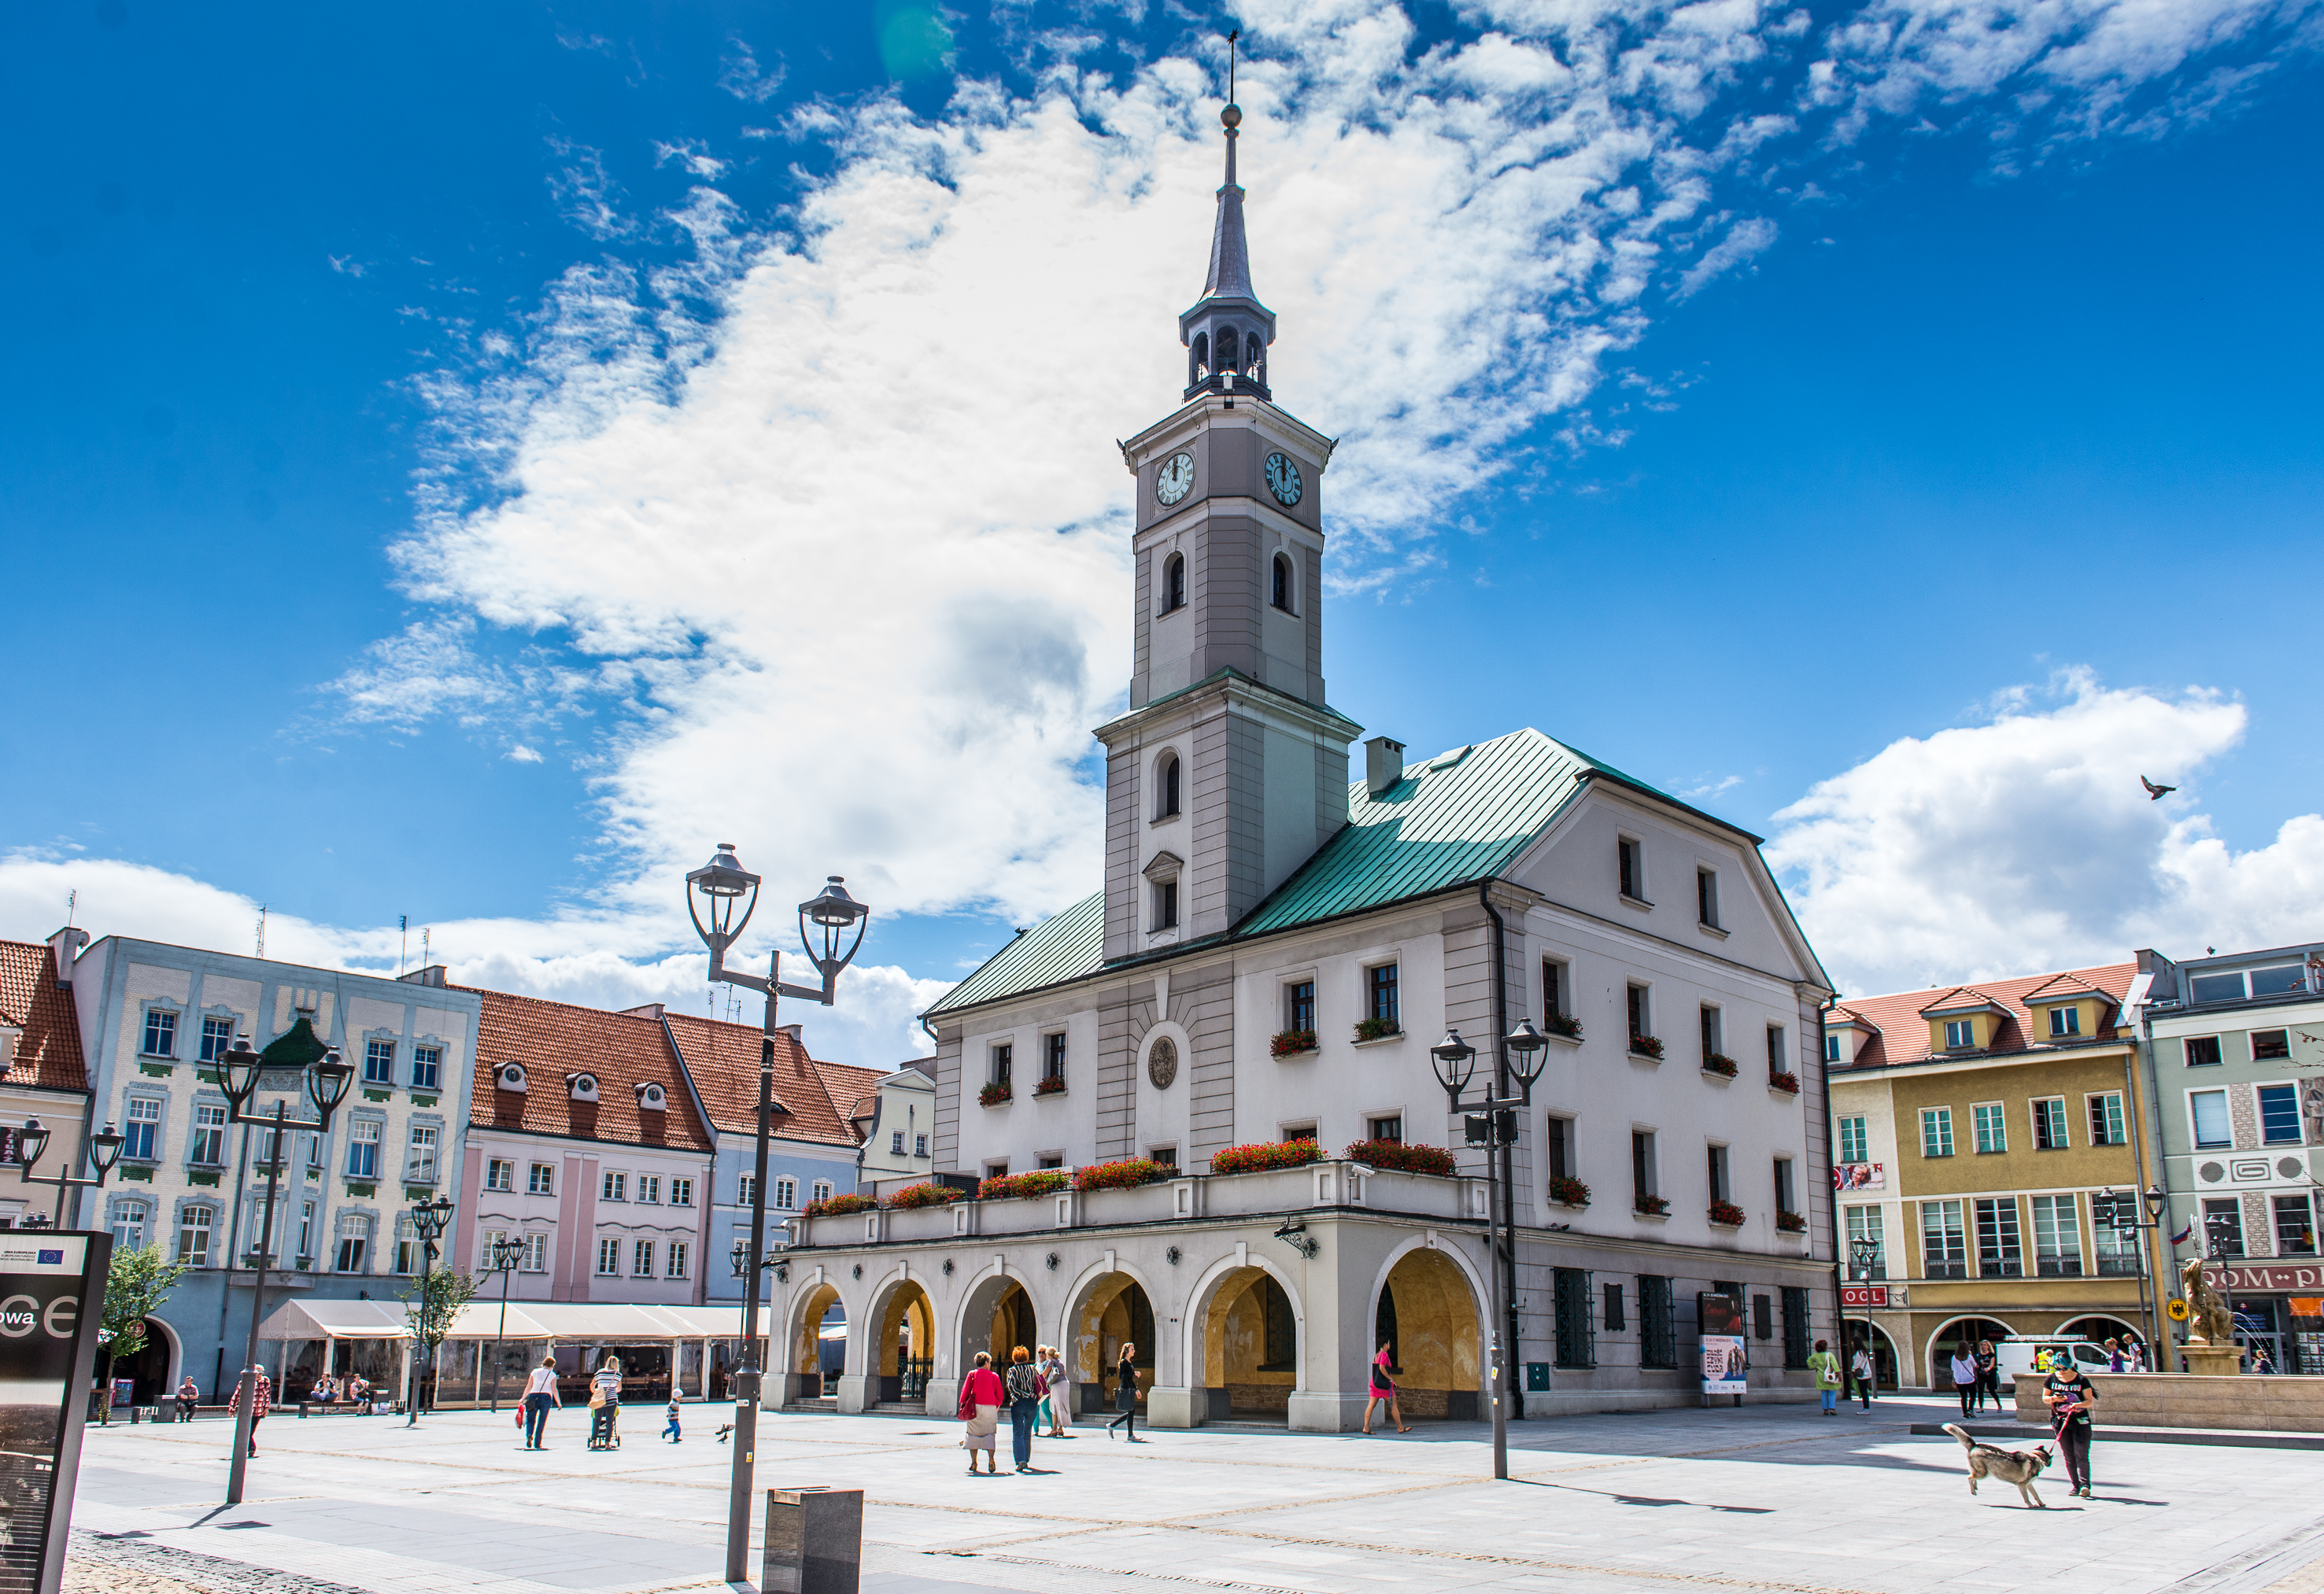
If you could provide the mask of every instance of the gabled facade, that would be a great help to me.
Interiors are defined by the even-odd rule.
[[[1884,1382],[1912,1388],[1950,1388],[1949,1357],[1963,1338],[2153,1335],[2152,1257],[2114,1219],[2132,1215],[2145,1178],[2134,1033],[2121,1011],[2135,970],[2121,964],[1932,990],[1848,999],[1828,1012],[1824,1028],[1835,1141],[1833,1180],[1844,1259],[1850,1241],[1869,1242],[1873,1258],[1858,1276],[1850,1263],[1849,1338],[1871,1344]]]
[[[1815,1016],[1831,990],[1749,834],[1530,729],[1419,760],[1376,736],[1354,781],[1347,751],[1361,729],[1328,702],[1323,672],[1322,485],[1333,444],[1277,404],[1263,377],[1276,327],[1250,289],[1232,110],[1205,295],[1180,322],[1191,375],[1185,405],[1121,446],[1136,484],[1130,712],[1096,732],[1108,757],[1103,881],[1089,898],[1015,939],[931,1010],[935,1168],[1056,1184],[1077,1166],[1148,1158],[1173,1175],[1156,1184],[801,1221],[779,1286],[782,1368],[812,1375],[815,1326],[836,1303],[852,1326],[838,1396],[843,1408],[904,1399],[946,1413],[973,1351],[1060,1342],[1093,1404],[1125,1340],[1139,1347],[1142,1398],[1159,1424],[1258,1413],[1317,1430],[1355,1426],[1371,1352],[1382,1338],[1400,1348],[1408,1414],[1480,1415],[1487,1341],[1499,1330],[1511,1387],[1528,1413],[1696,1403],[1695,1295],[1713,1288],[1742,1297],[1752,1330],[1751,1387],[1760,1398],[1805,1398],[1808,1345],[1835,1322],[1825,1140]],[[1433,1075],[1428,1048],[1451,1025],[1479,1046],[1487,1081],[1498,1037],[1526,1016],[1556,1036],[1510,1155],[1502,1207],[1515,1241],[1487,1256],[1485,1167]],[[1320,1142],[1323,1161],[1283,1172],[1230,1174],[1214,1160],[1231,1146]],[[1378,1141],[1452,1147],[1454,1176],[1391,1172]],[[1498,1269],[1511,1305],[1498,1326],[1482,1305]]]
[[[59,1174],[69,1158],[84,1155],[90,1099],[78,1023],[69,987],[60,979],[55,947],[46,944],[0,941],[0,1155],[13,1164],[16,1129],[34,1118],[51,1133],[50,1148],[35,1173],[47,1177]],[[0,1227],[15,1228],[29,1221],[52,1222],[63,1214],[63,1192],[0,1175]],[[69,1171],[86,1175],[85,1160]]]
[[[867,1191],[890,1189],[926,1178],[934,1170],[933,1142],[935,1121],[935,1058],[916,1061],[878,1079],[872,1093],[858,1101],[850,1119],[862,1137],[858,1155],[862,1187]]]

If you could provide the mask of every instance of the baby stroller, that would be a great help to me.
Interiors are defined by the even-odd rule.
[[[617,1422],[618,1405],[611,1400],[591,1410],[591,1430],[586,1448],[596,1451],[619,1448],[621,1442]]]

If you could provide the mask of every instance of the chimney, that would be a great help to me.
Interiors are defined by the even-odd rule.
[[[795,1073],[803,1076],[807,1073],[807,1056],[802,1038],[803,1024],[793,1023],[779,1026],[780,1032],[788,1037],[795,1050],[794,1062]]]
[[[1379,797],[1403,778],[1405,745],[1383,735],[1365,741],[1367,788],[1371,797]]]
[[[53,934],[47,941],[52,951],[56,968],[57,989],[67,990],[71,986],[70,972],[73,962],[91,939],[87,930],[68,926]]]

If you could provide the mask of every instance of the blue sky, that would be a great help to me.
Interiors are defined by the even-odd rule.
[[[406,914],[469,976],[589,1000],[703,1000],[670,884],[721,839],[797,897],[836,869],[881,905],[856,1018],[817,1020],[869,1062],[910,1047],[903,1016],[1002,935],[1095,883],[1087,735],[1126,682],[1125,491],[1109,441],[1171,408],[1176,314],[1199,288],[1214,174],[1216,35],[1240,20],[1251,37],[1243,158],[1258,290],[1278,310],[1277,400],[1345,441],[1325,490],[1337,552],[1325,645],[1333,700],[1365,726],[1433,749],[1533,723],[1766,835],[1825,958],[1856,991],[2170,945],[2311,937],[2319,752],[2301,645],[2319,564],[2319,77],[2312,5],[2080,6],[2048,23],[1888,3],[1860,8],[1271,5],[1245,9],[410,6],[383,20],[257,5],[208,18],[113,1],[9,14],[10,229],[0,263],[18,318],[0,481],[16,565],[20,773],[0,796],[0,933],[45,935],[78,888],[84,925],[238,947],[264,900],[281,954],[377,964]],[[2146,806],[2137,772],[2185,788]]]

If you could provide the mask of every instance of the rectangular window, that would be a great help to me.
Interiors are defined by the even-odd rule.
[[[442,1047],[434,1046],[417,1046],[414,1049],[410,1086],[415,1091],[434,1091],[440,1089]]]
[[[606,1171],[602,1174],[601,1200],[607,1202],[626,1202],[627,1175],[621,1172]]]
[[[1859,1242],[1868,1243],[1870,1248],[1860,1276],[1870,1281],[1886,1279],[1883,1211],[1878,1205],[1851,1205],[1843,1210],[1849,1244],[1849,1265],[1852,1276],[1856,1276],[1856,1248]]]
[[[913,1156],[917,1157],[925,1157],[928,1156],[927,1137],[925,1133],[915,1134]]]
[[[1793,1171],[1793,1159],[1786,1156],[1777,1156],[1773,1160],[1774,1189],[1777,1212],[1797,1213],[1800,1210],[1796,1204]]]
[[[2256,1092],[2263,1143],[2268,1145],[2299,1145],[2304,1138],[2295,1087],[2290,1084],[2271,1084],[2258,1086]]]
[[[1591,1273],[1583,1269],[1559,1267],[1553,1270],[1555,1365],[1564,1368],[1587,1369],[1595,1367],[1594,1335],[1591,1306]]]
[[[1868,1161],[1868,1119],[1864,1115],[1844,1116],[1837,1119],[1839,1152],[1839,1160],[1844,1163],[1858,1163]]]
[[[379,1157],[384,1126],[379,1119],[355,1119],[350,1125],[350,1137],[346,1173],[350,1179],[374,1180],[378,1177]]]
[[[2239,1258],[2245,1255],[2240,1201],[2234,1197],[2207,1199],[2202,1202],[2204,1224],[2203,1240],[2207,1249],[2216,1249],[2218,1254]]]
[[[688,1177],[673,1177],[669,1184],[669,1205],[689,1207],[693,1206],[694,1181]]]
[[[1047,1034],[1043,1037],[1043,1072],[1045,1079],[1061,1079],[1065,1076],[1067,1046],[1067,1035],[1063,1030]]]
[[[1971,1048],[1975,1046],[1975,1023],[1971,1019],[1947,1020],[1944,1026],[1946,1047],[1950,1050]]]
[[[1652,1035],[1649,990],[1644,986],[1631,983],[1627,990],[1627,1004],[1630,1039],[1634,1042]]]
[[[1399,1026],[1398,980],[1398,964],[1388,963],[1371,967],[1366,971],[1367,1017],[1393,1027]]]
[[[1784,1363],[1787,1369],[1796,1370],[1807,1367],[1810,1335],[1810,1291],[1804,1286],[1784,1286],[1781,1290]]]
[[[349,1212],[340,1215],[337,1230],[338,1243],[334,1271],[344,1274],[360,1274],[366,1270],[368,1246],[371,1231],[371,1218],[364,1214]]]
[[[394,1229],[395,1247],[392,1270],[396,1275],[409,1276],[422,1272],[420,1250],[413,1220],[409,1212],[401,1212],[396,1217]]]
[[[211,1016],[203,1018],[198,1060],[204,1063],[215,1063],[222,1060],[231,1049],[236,1020],[229,1017]]]
[[[1785,1027],[1782,1026],[1769,1025],[1766,1028],[1767,1066],[1770,1075],[1790,1072]]]
[[[618,1276],[620,1270],[621,1241],[616,1239],[600,1239],[595,1272],[602,1276]]]
[[[175,1054],[175,1039],[178,1014],[167,1009],[156,1008],[147,1009],[144,1021],[143,1049],[145,1055],[159,1057],[173,1057]]]
[[[227,1108],[214,1104],[198,1103],[193,1110],[193,1130],[189,1160],[196,1166],[222,1166],[227,1120]]]
[[[2246,989],[2243,972],[2236,972],[2194,974],[2190,979],[2190,1000],[2199,1003],[2244,1000]]]
[[[1711,1201],[1726,1202],[1732,1200],[1729,1175],[1729,1149],[1725,1146],[1714,1144],[1707,1147],[1707,1180]]]
[[[990,1053],[991,1082],[1005,1086],[1011,1083],[1013,1064],[1013,1045],[1002,1044],[992,1046]]]
[[[904,1130],[899,1129],[891,1131],[889,1148],[890,1156],[902,1156],[904,1152]]]
[[[2303,965],[2295,963],[2250,971],[2249,975],[2250,992],[2254,998],[2304,992],[2307,988]]]
[[[1954,1153],[1951,1116],[1950,1107],[1923,1108],[1920,1113],[1923,1157],[1951,1156]]]
[[[1284,988],[1285,1004],[1285,1028],[1293,1032],[1310,1033],[1315,1030],[1314,985],[1311,980],[1286,983]]]
[[[300,1204],[298,1243],[294,1259],[298,1267],[304,1269],[315,1257],[316,1222],[318,1214],[317,1204],[314,1201],[304,1201]]]
[[[1923,1276],[1930,1279],[1968,1277],[1962,1205],[1959,1201],[1924,1201],[1920,1203],[1923,1246]]]
[[[1549,1176],[1554,1180],[1575,1176],[1574,1119],[1553,1115],[1546,1121],[1546,1146]]]
[[[2252,1032],[2250,1037],[2252,1057],[2255,1062],[2288,1059],[2291,1055],[2288,1031],[2283,1028]]]
[[[126,1103],[126,1117],[123,1130],[124,1141],[121,1156],[129,1160],[152,1161],[157,1157],[156,1143],[162,1112],[162,1101],[151,1097],[131,1097]]]
[[[528,1190],[530,1193],[539,1195],[553,1194],[553,1165],[535,1162],[530,1165]]]
[[[1400,1115],[1373,1117],[1368,1119],[1368,1134],[1370,1138],[1394,1143],[1401,1143],[1403,1138],[1403,1122]]]
[[[510,1159],[493,1158],[488,1160],[486,1168],[485,1185],[486,1190],[508,1192],[513,1190],[513,1162]]]
[[[2020,1277],[2024,1276],[2018,1207],[2015,1197],[1979,1199],[1974,1202],[1978,1250],[1979,1277]]]
[[[672,1241],[669,1243],[666,1277],[681,1281],[688,1276],[690,1243],[683,1241]]]
[[[2118,1092],[2091,1094],[2088,1099],[2091,1144],[2096,1147],[2126,1144],[2126,1128],[2122,1094]]]
[[[1173,880],[1151,883],[1153,929],[1157,931],[1176,928],[1178,924],[1177,881]]]
[[[2135,1276],[2139,1271],[2135,1225],[2139,1216],[2139,1200],[2134,1193],[2109,1192],[2091,1192],[2090,1203],[2095,1272],[2101,1276]]]
[[[414,1184],[432,1184],[437,1176],[437,1162],[440,1130],[435,1126],[416,1124],[411,1127],[408,1165],[405,1178]]]
[[[1639,1276],[1638,1307],[1641,1367],[1665,1368],[1678,1366],[1674,1301],[1672,1278],[1662,1276]]]
[[[1707,1063],[1712,1056],[1723,1054],[1722,1011],[1718,1008],[1707,1005],[1700,1008],[1699,1027],[1702,1059]]]
[[[773,1188],[774,1207],[782,1211],[796,1211],[798,1205],[797,1180],[788,1177],[779,1177]],[[751,1176],[746,1175],[741,1181],[742,1190],[738,1199],[742,1204],[749,1205],[752,1183]]]
[[[2036,1150],[2067,1149],[2070,1145],[2067,1125],[2066,1105],[2063,1097],[2035,1100],[2030,1102]]]
[[[1634,1130],[1632,1136],[1632,1154],[1634,1183],[1634,1198],[1642,1202],[1653,1199],[1657,1193],[1655,1184],[1655,1135],[1652,1131]]]
[[[1756,1339],[1765,1341],[1774,1338],[1773,1298],[1764,1294],[1758,1294],[1752,1296],[1752,1334]]]
[[[1973,1129],[1976,1149],[1978,1154],[1999,1154],[2006,1151],[2006,1126],[2003,1105],[1999,1103],[1973,1104]]]
[[[650,1279],[655,1276],[655,1241],[640,1239],[634,1242],[632,1272],[633,1277]]]
[[[2317,1250],[2310,1198],[2307,1194],[2276,1195],[2273,1202],[2277,1254],[2284,1256],[2314,1256]]]
[[[1603,1310],[1602,1325],[1607,1331],[1618,1331],[1626,1327],[1623,1288],[1622,1285],[1610,1283],[1601,1286]]]
[[[1824,1059],[1829,1064],[1839,1064],[1841,1060],[1841,1037],[1839,1033],[1827,1032],[1824,1037]]]
[[[1698,905],[1699,921],[1702,926],[1714,928],[1720,927],[1717,874],[1709,869],[1698,869]]]
[[[2184,1043],[2185,1064],[2190,1067],[2217,1065],[2223,1062],[2219,1037],[2188,1037]]]
[[[1553,1027],[1552,1021],[1564,1015],[1566,1010],[1565,965],[1554,960],[1545,959],[1542,965],[1544,1027]]]
[[[210,1263],[210,1251],[215,1213],[212,1209],[206,1206],[188,1206],[181,1213],[177,1258],[178,1263],[196,1267],[207,1267]]]
[[[2232,1135],[2225,1090],[2190,1092],[2189,1097],[2192,1116],[2195,1143],[2199,1147],[2227,1147],[2232,1146]]]
[[[393,1070],[396,1043],[392,1040],[374,1038],[366,1042],[363,1073],[363,1083],[374,1085],[387,1085],[393,1083]]]
[[[736,1192],[736,1204],[746,1207],[753,1205],[756,1189],[755,1175],[749,1174],[738,1175]],[[775,1193],[780,1198],[787,1184],[796,1187],[792,1181],[779,1180]],[[791,1200],[778,1199],[776,1205],[788,1209],[796,1204]]]
[[[1286,1126],[1281,1131],[1283,1143],[1289,1144],[1317,1141],[1317,1126],[1312,1123],[1298,1125]]]
[[[817,1180],[811,1184],[811,1199],[816,1202],[828,1201],[834,1193],[834,1185],[830,1181]]]
[[[521,1270],[530,1273],[544,1273],[547,1269],[547,1250],[548,1236],[543,1233],[530,1233],[523,1236],[523,1252]]]
[[[2037,1276],[2078,1277],[2083,1273],[2077,1202],[2073,1195],[2036,1195],[2030,1197],[2034,1239]]]
[[[2048,1018],[2049,1033],[2052,1037],[2066,1037],[2080,1034],[2080,1010],[2078,1003],[2050,1008]]]
[[[1644,900],[1644,890],[1641,843],[1634,839],[1625,837],[1618,839],[1618,881],[1620,896],[1636,900]]]

